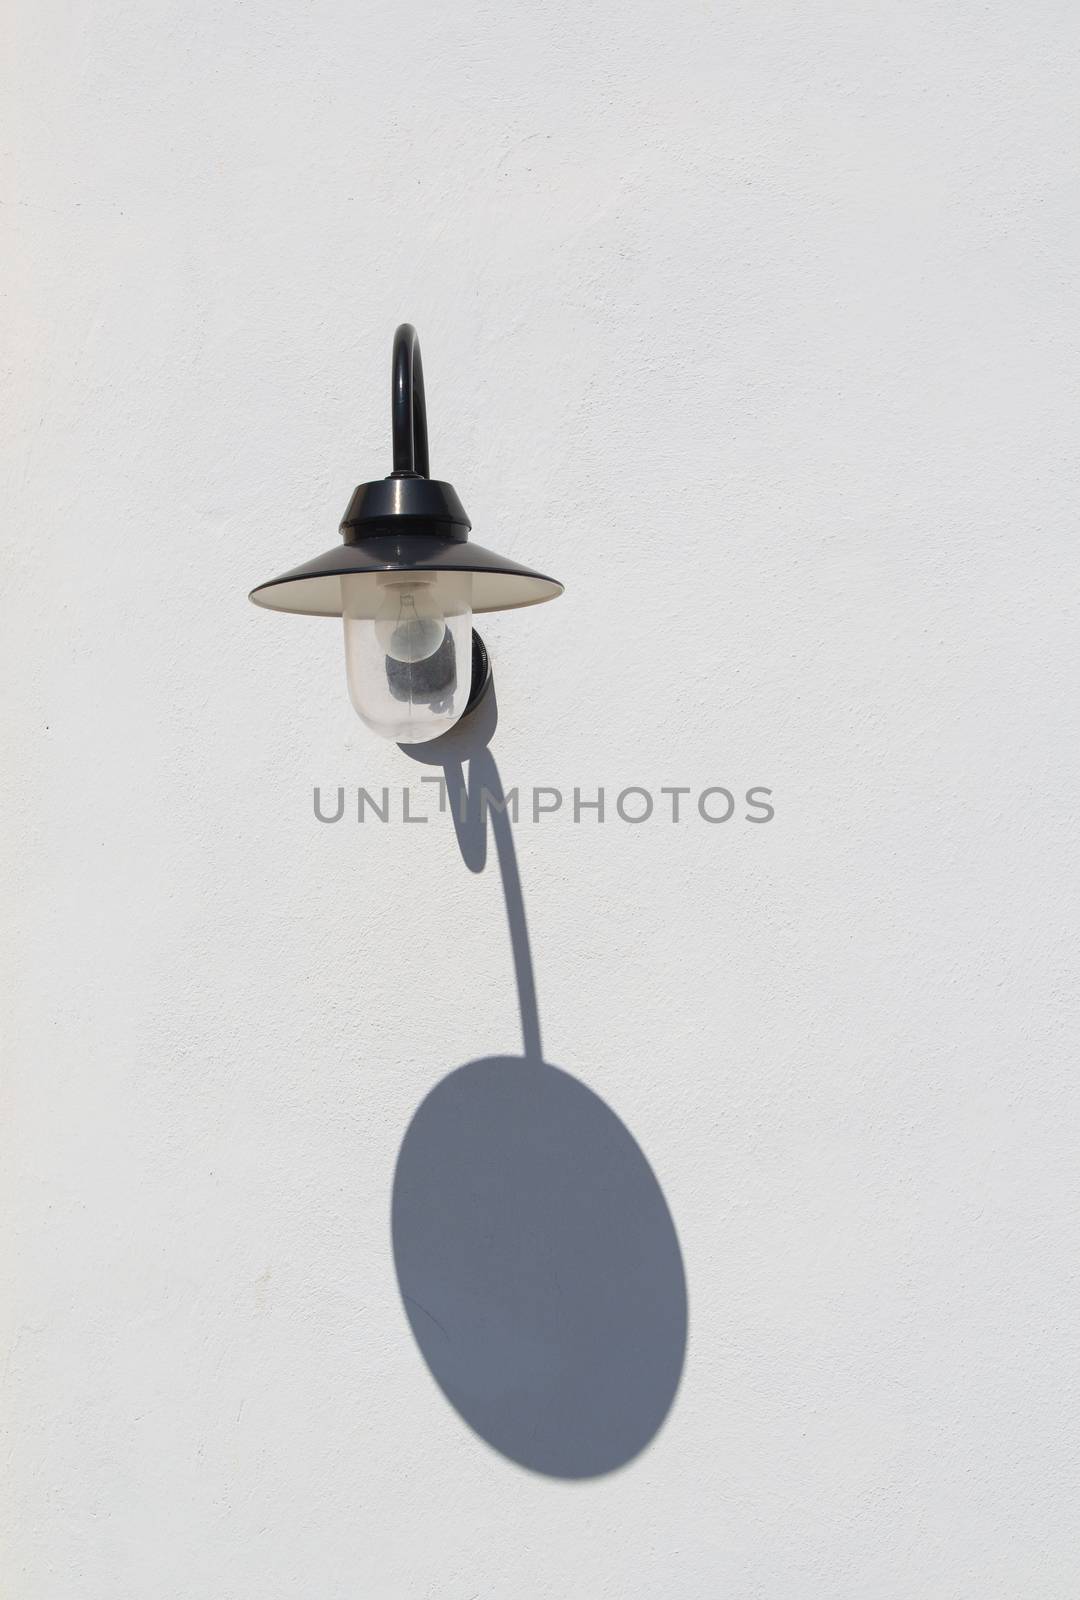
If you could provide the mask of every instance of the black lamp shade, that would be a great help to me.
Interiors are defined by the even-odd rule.
[[[355,542],[343,544],[251,591],[250,600],[267,609],[309,615],[340,616],[342,612],[341,577],[395,571],[442,571],[472,574],[472,611],[478,613],[523,607],[554,599],[564,591],[561,583],[472,543],[463,537],[447,537],[445,531],[430,527],[425,530],[374,533]]]
[[[387,478],[362,484],[355,491],[341,523],[343,544],[253,589],[249,599],[266,609],[310,615],[342,616],[342,577],[396,572],[471,574],[471,611],[477,613],[524,607],[556,598],[564,589],[559,582],[468,541],[471,524],[452,485],[429,477],[425,394],[418,339],[412,326],[404,323],[395,334],[392,368],[392,413],[394,472]]]

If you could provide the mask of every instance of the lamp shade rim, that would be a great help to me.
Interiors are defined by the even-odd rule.
[[[340,577],[373,574],[395,571],[443,572],[473,575],[473,613],[521,608],[559,597],[565,587],[557,580],[512,561],[471,542],[450,540],[431,532],[398,532],[377,534],[348,544],[341,544],[306,563],[252,589],[248,599],[262,608],[305,615],[338,616],[342,614]]]

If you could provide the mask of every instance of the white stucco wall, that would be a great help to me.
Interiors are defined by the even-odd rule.
[[[12,161],[3,188],[14,382],[4,530],[5,1431],[3,1592],[21,1600],[503,1599],[1070,1600],[1079,1591],[1076,962],[1077,16],[1058,3],[488,5],[20,0],[10,22]],[[353,485],[389,470],[388,357],[395,322],[418,324],[428,377],[433,469],[458,487],[479,539],[566,581],[558,604],[487,620],[500,712],[491,751],[505,786],[773,789],[769,824],[522,818],[513,833],[546,1061],[454,1070],[523,1049],[497,854],[470,872],[445,815],[418,825],[315,821],[312,788],[419,786],[420,766],[368,737],[347,704],[337,625],[258,613],[246,590],[330,544]],[[414,1111],[437,1086],[454,1102],[413,1147],[397,1265],[390,1223],[396,1164]],[[681,1386],[661,1428],[645,1413],[682,1364],[681,1272],[690,1310]],[[429,1361],[456,1363],[457,1403],[434,1380]]]

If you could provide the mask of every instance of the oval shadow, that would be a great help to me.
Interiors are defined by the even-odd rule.
[[[412,1332],[434,1378],[465,1421],[496,1450],[531,1470],[568,1480],[596,1476],[625,1465],[651,1441],[672,1405],[682,1371],[687,1333],[687,1285],[673,1221],[657,1179],[628,1129],[602,1100],[574,1077],[543,1062],[504,1056],[474,1061],[453,1071],[430,1092],[413,1117],[399,1152],[393,1188],[392,1239],[398,1280]]]

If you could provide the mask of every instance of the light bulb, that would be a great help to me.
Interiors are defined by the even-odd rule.
[[[340,578],[349,694],[355,710],[368,727],[384,737],[405,744],[426,742],[447,731],[462,716],[469,699],[472,679],[472,577],[469,573],[435,572],[356,573]]]
[[[387,586],[386,597],[379,609],[375,622],[376,637],[388,656],[399,662],[413,663],[428,659],[438,650],[446,634],[446,625],[441,613],[436,612],[432,594],[434,580],[428,579],[418,582],[402,582]]]

